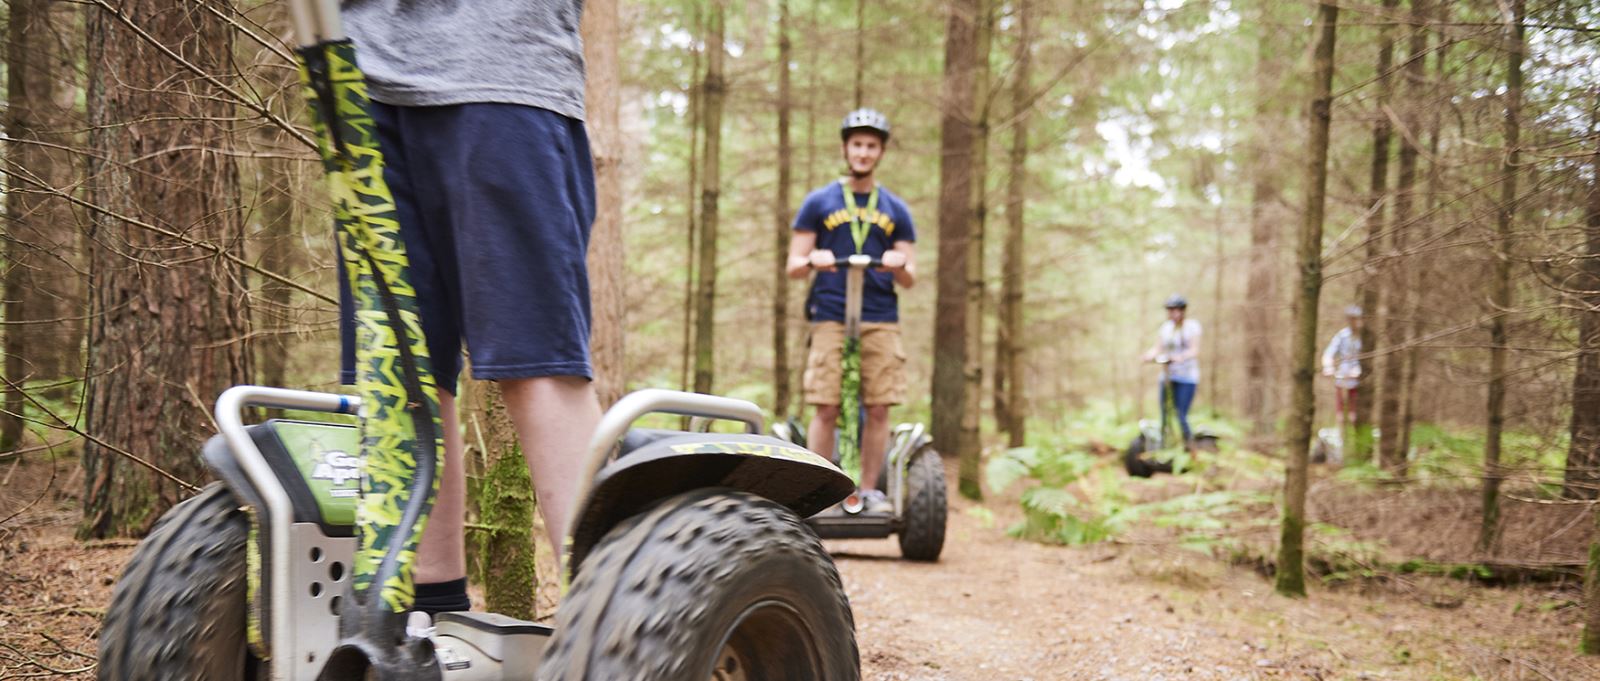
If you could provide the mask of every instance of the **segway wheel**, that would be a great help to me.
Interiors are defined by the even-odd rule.
[[[851,610],[835,566],[815,536],[790,510],[761,497],[725,489],[702,489],[681,494],[631,518],[610,531],[584,561],[557,613],[556,631],[538,668],[540,680],[626,679],[648,681],[860,679],[860,665]]]
[[[947,493],[941,456],[933,449],[925,447],[913,455],[907,474],[906,506],[903,516],[903,525],[898,537],[903,558],[916,561],[936,561],[939,557],[944,543],[947,515]]]
[[[220,483],[213,483],[165,514],[148,537],[140,543],[117,584],[99,636],[98,679],[122,681],[194,681],[265,678],[261,664],[248,652],[245,639],[246,621],[245,547],[248,528],[246,516],[235,497]]]

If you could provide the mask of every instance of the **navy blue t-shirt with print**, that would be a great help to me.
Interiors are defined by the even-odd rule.
[[[794,221],[793,229],[817,233],[817,248],[831,250],[840,261],[857,252],[851,229],[851,215],[845,204],[844,194],[838,181],[813,191],[807,196]],[[910,211],[899,197],[880,185],[876,212],[866,216],[870,193],[854,193],[854,201],[863,221],[871,225],[860,253],[879,258],[899,241],[914,242],[916,238],[914,225]],[[806,304],[807,318],[813,321],[843,321],[845,301],[845,270],[837,269],[832,272],[819,272],[815,277]],[[868,322],[898,322],[897,298],[892,272],[868,269],[864,281],[861,319]]]

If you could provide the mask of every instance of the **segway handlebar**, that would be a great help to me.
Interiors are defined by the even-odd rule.
[[[745,424],[746,433],[760,434],[764,426],[764,417],[760,408],[749,401],[711,395],[662,389],[643,389],[629,394],[614,404],[602,417],[590,441],[583,467],[573,489],[580,490],[574,497],[563,534],[569,538],[595,478],[610,457],[613,450],[635,421],[648,414],[659,413],[718,420],[736,421]]]
[[[883,261],[879,258],[862,254],[855,254],[835,261],[834,267],[845,269],[860,268],[864,269],[884,267]],[[808,267],[815,268],[815,265],[808,263]]]

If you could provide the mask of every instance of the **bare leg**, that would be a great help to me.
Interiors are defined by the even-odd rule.
[[[501,391],[516,429],[534,482],[539,508],[544,519],[548,537],[559,556],[570,507],[579,490],[574,489],[588,442],[601,416],[598,401],[592,382],[580,377],[538,377],[534,378],[499,380]]]
[[[455,396],[441,390],[439,394],[439,404],[443,430],[445,464],[433,508],[419,542],[414,576],[417,583],[431,583],[451,581],[465,577],[464,522],[466,493],[464,463],[464,444],[457,413]]]
[[[839,405],[815,405],[815,411],[807,432],[807,444],[810,449],[824,458],[833,461],[835,456],[835,433],[840,409]]]
[[[884,467],[889,433],[889,405],[870,405],[866,407],[867,416],[863,437],[861,457],[861,489],[866,490],[876,489],[879,476]]]

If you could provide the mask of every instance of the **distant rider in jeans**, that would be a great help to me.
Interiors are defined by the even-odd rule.
[[[1186,448],[1192,448],[1192,432],[1187,417],[1196,392],[1200,374],[1198,360],[1201,344],[1201,325],[1197,321],[1186,318],[1187,301],[1183,296],[1175,294],[1165,302],[1168,319],[1158,328],[1158,341],[1144,353],[1142,360],[1152,362],[1167,361],[1166,378],[1162,383],[1160,396],[1163,422],[1166,417],[1168,390],[1170,390]]]

